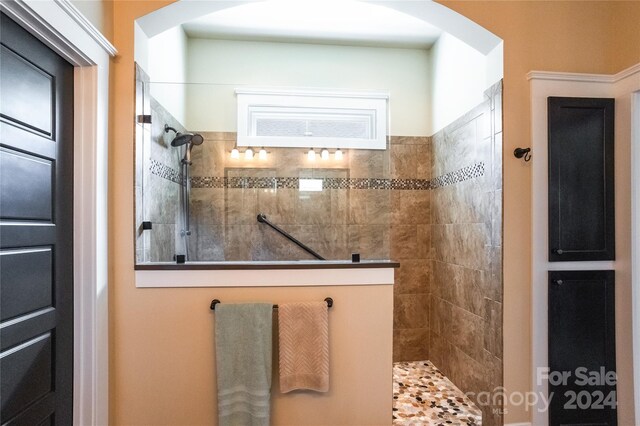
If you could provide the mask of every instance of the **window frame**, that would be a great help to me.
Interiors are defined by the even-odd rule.
[[[380,92],[348,92],[297,90],[280,90],[244,88],[236,89],[237,105],[237,145],[250,147],[287,147],[320,148],[363,149],[385,150],[387,146],[389,123],[389,94]],[[267,114],[276,117],[299,116],[304,109],[311,115],[331,111],[337,120],[342,119],[348,120],[349,115],[355,114],[363,116],[363,112],[368,112],[372,120],[371,138],[322,137],[304,136],[256,136],[254,130],[255,117],[251,110],[257,107],[262,109],[261,114]],[[297,112],[285,111],[285,109],[298,110]],[[264,110],[272,107],[272,111]]]

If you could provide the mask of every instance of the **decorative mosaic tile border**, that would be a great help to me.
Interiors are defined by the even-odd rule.
[[[370,189],[405,190],[430,190],[485,176],[485,164],[480,162],[446,174],[431,180],[419,179],[392,179],[370,178],[323,178],[323,188],[330,189]],[[196,176],[191,178],[191,187],[196,188],[233,188],[298,189],[300,178],[294,177],[226,177]],[[150,171],[154,174],[177,183],[181,182],[183,176],[179,172],[152,159]]]
[[[178,184],[183,184],[183,177],[181,173],[168,166],[157,161],[151,158],[149,169],[151,173],[162,178],[166,179]]]
[[[465,167],[456,171],[440,176],[432,180],[432,189],[447,186],[468,180],[484,176],[485,172],[485,166],[483,162],[479,162],[470,166]]]

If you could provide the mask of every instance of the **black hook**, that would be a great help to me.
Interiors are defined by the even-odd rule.
[[[514,156],[519,159],[524,157],[525,162],[529,162],[531,159],[531,148],[516,148],[514,151]]]

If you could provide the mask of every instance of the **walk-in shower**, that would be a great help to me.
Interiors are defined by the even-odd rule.
[[[191,234],[190,225],[190,207],[189,209],[191,188],[190,169],[192,164],[191,157],[191,152],[194,146],[201,145],[204,141],[203,136],[197,133],[180,132],[165,123],[164,130],[166,134],[171,131],[175,133],[175,137],[171,142],[171,147],[180,147],[184,146],[184,153],[180,162],[181,166],[182,189],[181,202],[182,228],[179,235],[184,239],[184,261],[189,260],[189,249],[188,238]]]

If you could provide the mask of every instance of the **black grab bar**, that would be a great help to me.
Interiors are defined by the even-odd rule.
[[[269,226],[276,231],[291,241],[310,254],[319,260],[326,260],[326,259],[310,248],[303,243],[298,240],[282,229],[275,225],[271,223],[263,213],[259,213],[257,216],[257,221],[265,224]]]

